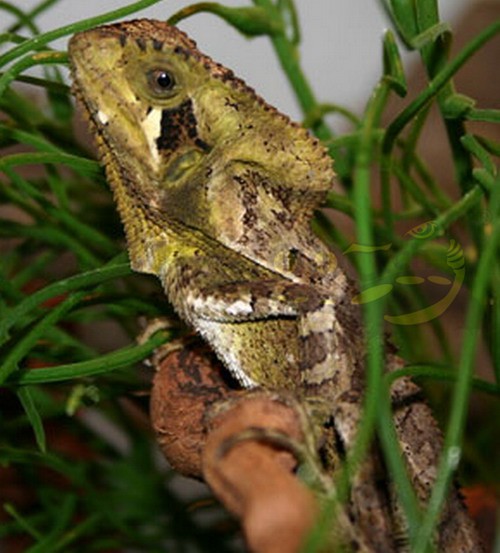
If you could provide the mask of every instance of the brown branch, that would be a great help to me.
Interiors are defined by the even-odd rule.
[[[192,346],[171,354],[162,361],[154,381],[151,402],[151,417],[161,448],[171,465],[182,474],[204,479],[228,510],[239,518],[250,550],[256,553],[296,553],[315,522],[318,509],[314,495],[292,474],[298,462],[285,445],[262,440],[262,430],[271,430],[283,437],[283,442],[300,443],[303,439],[299,414],[292,404],[275,394],[263,391],[243,392],[230,387],[223,379],[219,364],[205,347]]]

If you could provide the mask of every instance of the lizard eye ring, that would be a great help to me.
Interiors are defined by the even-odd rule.
[[[171,92],[175,85],[175,80],[171,72],[165,69],[153,69],[147,73],[147,80],[150,87],[154,94],[160,96],[170,96],[169,92]]]

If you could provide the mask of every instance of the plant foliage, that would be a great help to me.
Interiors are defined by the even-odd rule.
[[[137,367],[153,350],[172,336],[158,333],[140,345],[135,343],[139,317],[172,314],[165,298],[158,302],[159,287],[149,279],[130,273],[121,230],[101,169],[75,132],[73,101],[62,70],[67,62],[66,53],[51,49],[53,40],[141,11],[159,0],[141,0],[115,11],[40,34],[36,20],[43,11],[60,9],[58,0],[45,0],[28,12],[9,2],[0,2],[0,11],[14,15],[15,23],[0,33],[0,247],[0,492],[3,510],[0,543],[20,536],[29,552],[121,550],[132,547],[142,551],[233,551],[232,526],[202,521],[175,490],[173,476],[156,463],[151,435],[135,414],[144,412],[148,378]],[[381,48],[385,69],[360,115],[335,104],[318,102],[299,62],[300,29],[293,0],[253,0],[246,8],[233,8],[210,2],[197,3],[170,16],[171,24],[206,10],[222,18],[246,36],[265,35],[270,41],[301,107],[306,125],[327,145],[335,162],[339,186],[329,197],[328,207],[354,220],[358,255],[351,258],[358,271],[368,348],[365,416],[340,482],[343,490],[376,433],[396,482],[409,524],[412,552],[426,552],[448,487],[462,457],[469,481],[491,486],[498,463],[498,417],[493,417],[500,395],[500,258],[500,180],[497,169],[500,144],[469,129],[471,120],[499,124],[500,111],[479,106],[455,89],[453,78],[466,62],[500,32],[500,20],[490,24],[454,56],[450,57],[451,28],[439,20],[437,0],[381,0],[393,27],[384,35]],[[432,389],[440,380],[439,394],[445,429],[445,447],[428,510],[421,512],[400,457],[391,418],[388,392],[391,381],[409,373]],[[469,292],[459,356],[454,356],[439,317],[430,317],[426,334],[416,325],[394,325],[395,338],[410,365],[389,377],[383,375],[383,318],[389,313],[422,312],[429,301],[414,287],[398,293],[395,284],[402,274],[414,279],[411,263],[418,257],[437,270],[462,270],[460,285]],[[456,191],[445,190],[419,153],[419,140],[432,106],[436,106],[446,129]],[[428,81],[413,99],[406,99],[407,85],[398,44],[418,52]],[[352,241],[323,214],[318,214],[314,225],[326,241],[345,251]],[[471,435],[466,433],[468,407],[473,391],[485,400],[479,428]],[[484,339],[494,379],[488,382],[473,373],[479,339]],[[92,338],[92,330],[112,327],[122,343],[110,352]],[[89,423],[89,413],[110,425],[124,443],[119,446]],[[344,117],[351,130],[335,136],[325,117],[334,111]],[[397,116],[387,117],[388,101],[396,95],[402,98]],[[398,233],[399,220],[418,229],[408,239]],[[43,77],[31,77],[25,70],[42,65]],[[456,265],[451,262],[449,245],[458,244]],[[7,493],[10,483],[19,493]],[[375,194],[374,179],[381,184]]]

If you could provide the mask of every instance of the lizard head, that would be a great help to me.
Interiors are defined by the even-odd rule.
[[[200,60],[195,57],[196,45],[186,35],[174,27],[158,21],[137,20],[100,27],[76,34],[70,41],[69,50],[75,94],[80,100],[96,131],[101,155],[119,158],[119,164],[136,177],[147,175],[143,182],[160,181],[167,176],[174,180],[204,156],[210,147],[200,137],[193,105],[193,95],[203,87],[204,72],[200,70]]]
[[[130,251],[148,225],[171,230],[178,224],[188,229],[197,229],[212,238],[244,253],[258,239],[250,235],[255,230],[266,244],[274,241],[277,248],[283,239],[283,231],[299,234],[306,227],[313,209],[319,205],[332,184],[333,171],[328,153],[307,131],[267,104],[229,70],[198,51],[195,43],[180,30],[161,21],[141,19],[104,26],[75,34],[68,45],[75,93],[91,121],[110,185],[113,189],[128,237]],[[263,233],[251,223],[257,219],[268,228]]]
[[[140,208],[157,218],[174,217],[193,226],[192,219],[207,220],[205,197],[200,196],[207,173],[212,173],[214,160],[224,160],[228,145],[240,131],[241,125],[238,103],[241,98],[248,103],[248,92],[254,93],[228,69],[216,63],[197,49],[196,44],[177,28],[160,21],[143,19],[103,26],[75,34],[69,42],[69,55],[75,94],[91,122],[103,163],[123,216],[125,196],[131,201],[149,200]]]
[[[74,93],[89,120],[110,185],[113,190],[126,231],[132,263],[137,270],[148,270],[145,236],[159,236],[159,226],[167,232],[170,226],[165,224],[168,208],[175,214],[175,201],[165,201],[167,185],[185,180],[210,151],[209,145],[201,138],[194,109],[194,95],[199,94],[208,80],[203,60],[198,55],[195,43],[179,30],[160,21],[136,20],[96,28],[75,34],[69,42],[69,54]],[[187,203],[184,194],[183,210]]]

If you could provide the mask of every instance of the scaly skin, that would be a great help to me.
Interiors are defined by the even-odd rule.
[[[362,410],[364,351],[359,314],[351,302],[355,291],[327,248],[311,231],[310,220],[314,209],[320,206],[333,182],[332,163],[324,148],[305,130],[268,105],[230,71],[201,53],[184,33],[159,21],[138,20],[99,28],[75,35],[69,44],[75,93],[87,111],[125,229],[133,269],[158,275],[175,310],[206,339],[226,366],[244,387],[262,386],[269,389],[288,390],[308,406],[315,425],[329,443],[328,470],[333,470],[339,448],[333,442],[341,443],[344,451],[352,445]],[[353,484],[348,512],[340,523],[344,537],[358,551],[402,551],[400,511],[375,450],[365,462]],[[427,407],[419,399],[419,389],[408,380],[400,379],[393,389],[395,423],[407,465],[419,499],[426,501],[434,479],[441,442],[439,432]],[[437,542],[440,551],[480,551],[474,531],[455,494],[448,500]],[[400,366],[400,361],[388,353],[388,371]],[[376,481],[387,480],[384,491]]]

